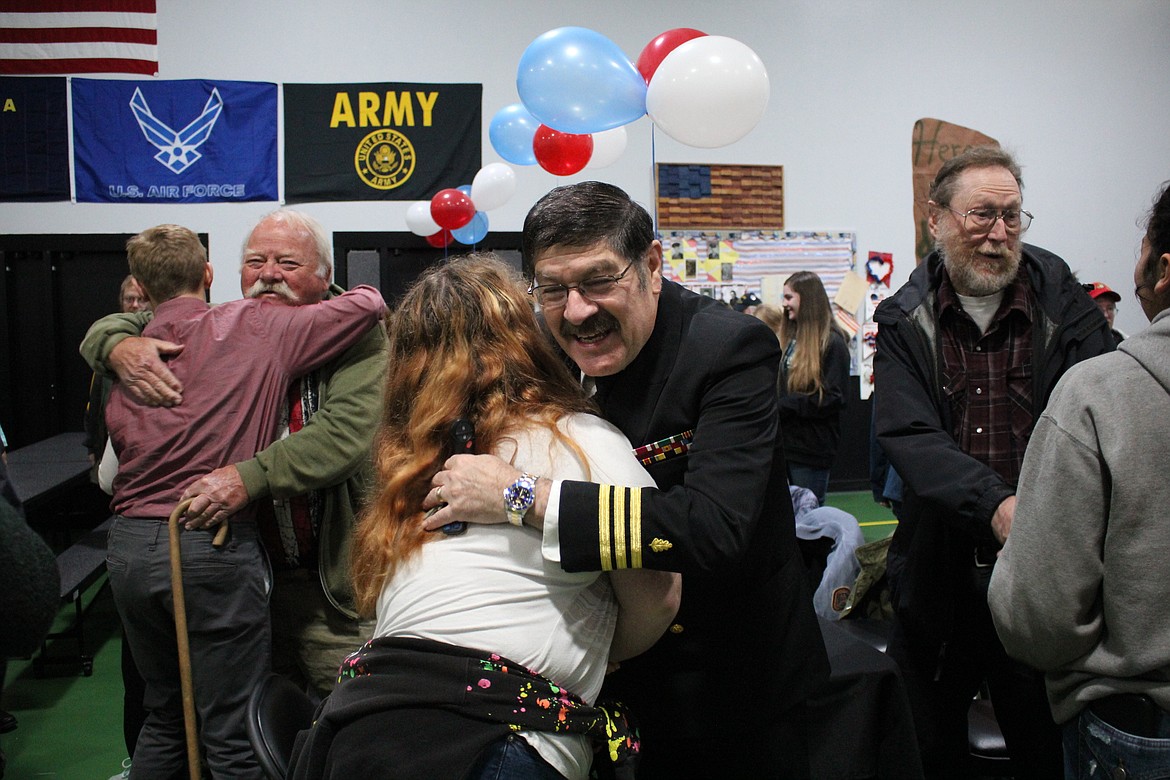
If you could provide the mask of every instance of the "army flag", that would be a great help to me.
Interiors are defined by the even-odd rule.
[[[191,80],[162,81],[72,79],[73,127],[76,197],[79,202],[178,203],[267,201],[277,200],[276,84],[259,82]]]
[[[481,122],[482,84],[367,83],[363,84],[287,84],[283,85],[285,136],[285,199],[289,202],[355,200],[428,200],[439,190],[470,183],[481,166],[482,127]]]
[[[53,201],[70,200],[68,160],[68,115],[66,105],[66,79],[58,77],[0,78],[0,201]]]

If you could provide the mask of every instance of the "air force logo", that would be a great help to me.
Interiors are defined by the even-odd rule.
[[[139,88],[136,88],[129,104],[147,141],[160,150],[153,158],[176,174],[182,173],[203,156],[197,150],[210,136],[223,107],[223,101],[218,90],[214,87],[201,114],[181,130],[176,131],[154,116]]]

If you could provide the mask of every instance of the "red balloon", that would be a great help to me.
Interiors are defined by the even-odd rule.
[[[558,176],[568,176],[581,170],[588,164],[593,152],[593,138],[591,134],[574,134],[559,132],[543,124],[538,127],[533,139],[533,150],[538,163],[545,170]]]
[[[428,244],[436,248],[444,248],[450,244],[453,240],[453,236],[450,230],[446,229],[441,230],[425,238]]]
[[[703,37],[707,34],[693,28],[676,28],[660,34],[643,49],[636,63],[636,67],[648,84],[662,60],[672,51],[683,43],[694,38]]]
[[[430,212],[434,222],[442,228],[453,230],[464,226],[470,222],[474,216],[476,209],[471,199],[463,192],[454,188],[448,188],[438,192],[431,200]]]

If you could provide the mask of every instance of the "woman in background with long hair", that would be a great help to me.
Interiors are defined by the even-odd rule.
[[[373,448],[378,484],[356,531],[353,555],[354,596],[362,613],[376,615],[375,638],[343,664],[340,680],[295,761],[291,777],[466,777],[586,778],[596,737],[613,753],[621,740],[610,712],[594,706],[607,665],[647,650],[673,620],[680,594],[678,574],[638,570],[570,573],[542,555],[542,532],[522,524],[468,524],[449,533],[423,531],[423,504],[433,476],[451,454],[451,422],[462,417],[474,425],[474,452],[492,452],[533,475],[635,486],[653,485],[622,433],[599,417],[541,331],[517,275],[495,257],[474,255],[452,260],[423,274],[389,318],[389,361],[383,419]]]
[[[850,362],[847,340],[835,322],[827,295],[819,276],[810,271],[798,271],[786,281],[783,290],[783,315],[775,329],[783,352],[778,384],[782,436],[790,483],[811,490],[823,506],[831,466],[837,453],[840,436],[840,412],[844,405]]]

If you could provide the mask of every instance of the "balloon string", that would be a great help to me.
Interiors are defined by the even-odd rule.
[[[654,225],[655,235],[662,237],[659,228],[658,199],[658,173],[656,163],[655,125],[651,122],[651,151],[652,173],[655,189],[653,194],[654,212]]]

